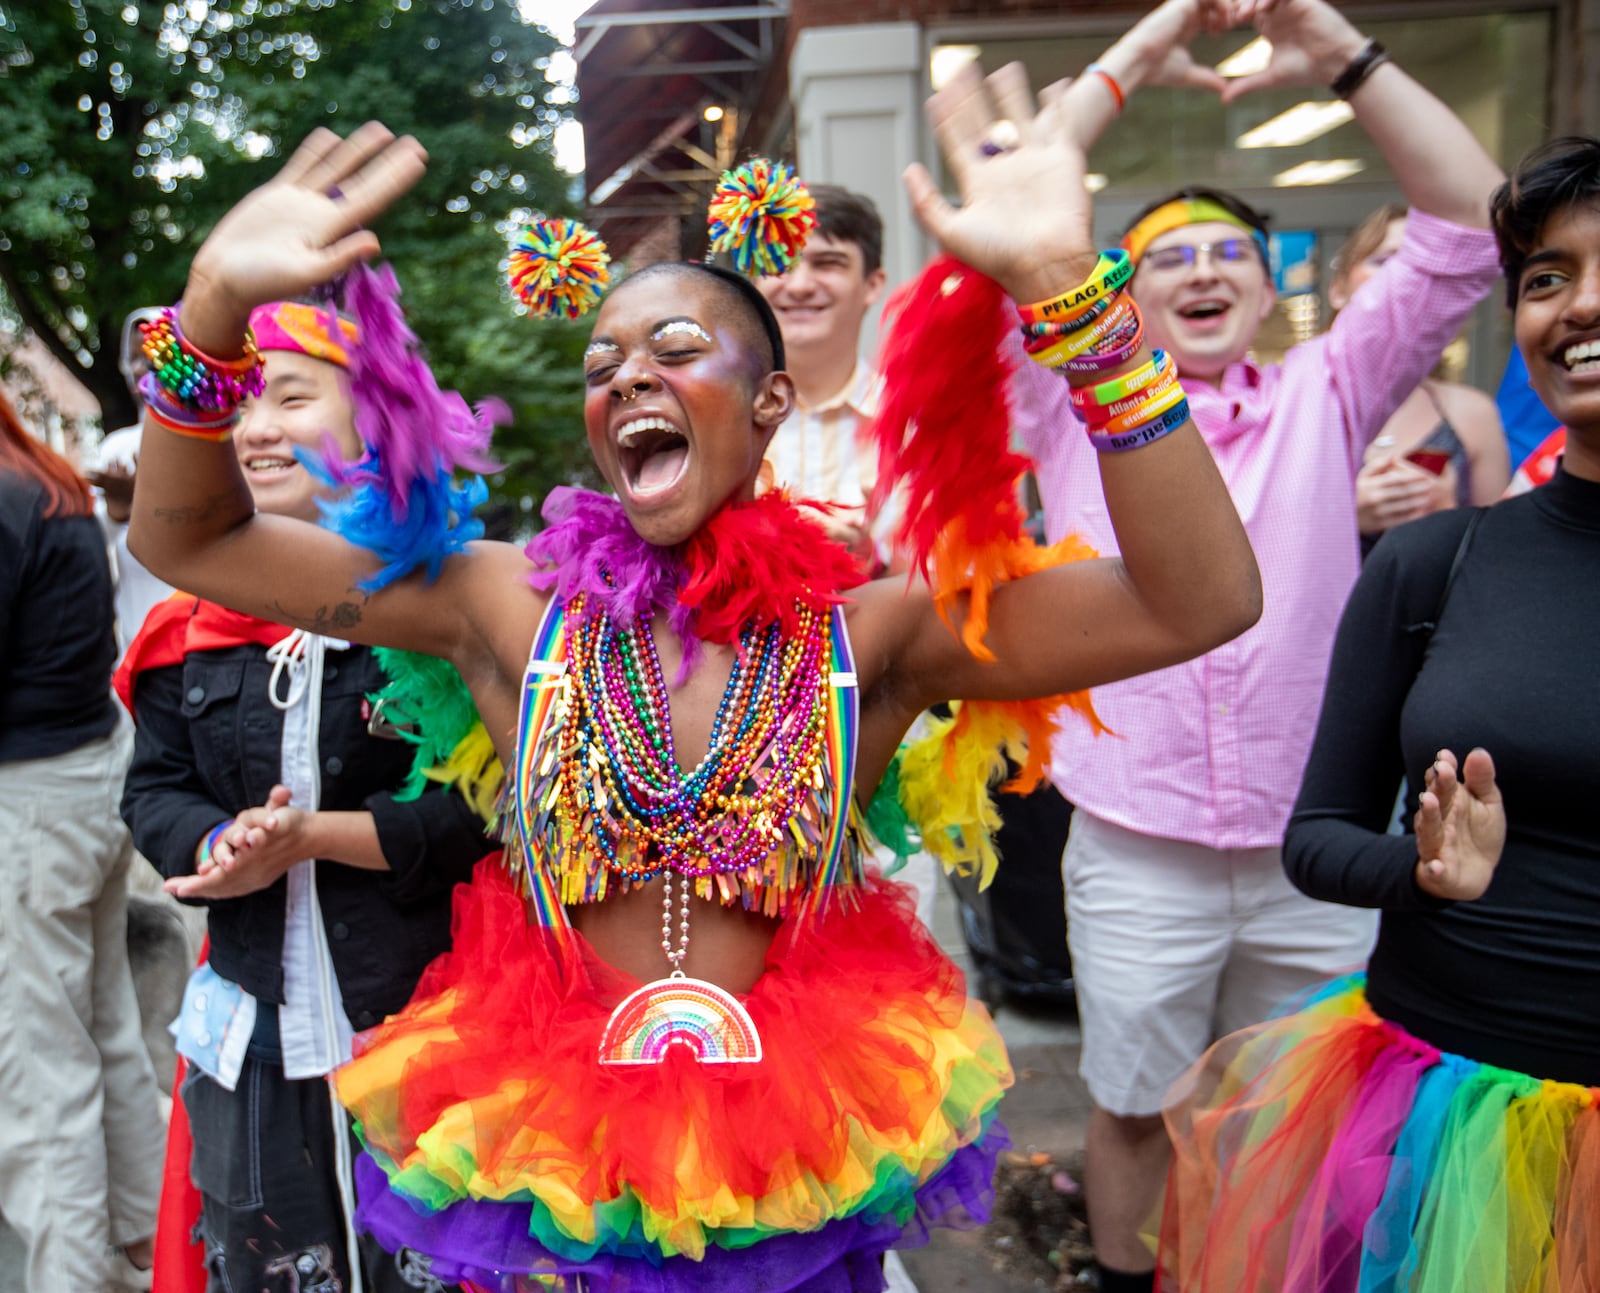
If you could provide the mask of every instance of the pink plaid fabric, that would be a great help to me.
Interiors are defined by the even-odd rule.
[[[1261,622],[1238,639],[1188,664],[1096,689],[1096,709],[1118,736],[1095,739],[1084,724],[1068,721],[1052,750],[1051,777],[1068,799],[1095,816],[1133,831],[1222,849],[1279,846],[1314,734],[1334,632],[1359,566],[1353,483],[1364,451],[1405,396],[1417,386],[1499,274],[1492,235],[1412,212],[1402,247],[1338,317],[1327,334],[1293,349],[1279,366],[1234,365],[1219,388],[1185,380],[1193,415],[1228,484],[1255,550],[1265,587]],[[1024,360],[1013,383],[1016,434],[1035,461],[1049,538],[1080,532],[1102,553],[1117,551],[1092,449],[1070,410],[1061,378]]]

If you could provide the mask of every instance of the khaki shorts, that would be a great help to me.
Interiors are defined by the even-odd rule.
[[[1097,1105],[1115,1115],[1144,1116],[1159,1114],[1166,1091],[1217,1037],[1265,1019],[1279,1003],[1310,985],[1365,964],[1376,933],[1377,913],[1314,901],[1297,892],[1283,874],[1280,848],[1221,850],[1134,833],[1080,811],[1075,813],[1064,858],[1069,935],[1083,1041],[1080,1070]]]

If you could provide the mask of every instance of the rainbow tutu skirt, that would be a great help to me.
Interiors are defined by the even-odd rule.
[[[1176,1148],[1161,1228],[1162,1288],[1197,1293],[1594,1293],[1600,1289],[1600,1089],[1537,1079],[1442,1052],[1377,1016],[1365,1002],[1363,977],[1354,975],[1319,990],[1298,1011],[1219,1041],[1171,1094],[1166,1115]]]
[[[701,1064],[676,1047],[657,1065],[601,1066],[598,1048],[612,1009],[640,984],[601,962],[581,937],[570,933],[565,947],[527,920],[523,898],[492,858],[456,896],[454,948],[429,967],[408,1009],[358,1039],[355,1059],[336,1073],[337,1093],[356,1120],[366,1151],[358,1161],[358,1223],[392,1251],[404,1245],[430,1257],[434,1277],[501,1293],[560,1286],[626,1293],[877,1293],[883,1252],[924,1239],[929,1225],[976,1225],[988,1218],[995,1158],[1007,1143],[994,1111],[1011,1075],[1002,1044],[982,1006],[966,999],[963,978],[916,920],[906,890],[875,878],[845,904],[785,924],[769,952],[766,971],[742,1002],[759,1032],[764,1054],[757,1063]]]

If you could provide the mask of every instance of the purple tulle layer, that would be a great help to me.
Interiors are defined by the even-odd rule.
[[[521,1293],[534,1286],[517,1275],[583,1275],[586,1287],[616,1293],[879,1293],[886,1288],[880,1258],[889,1249],[921,1246],[932,1228],[969,1229],[986,1223],[991,1212],[996,1159],[1010,1143],[1003,1127],[996,1121],[978,1143],[962,1148],[916,1192],[916,1212],[904,1226],[891,1217],[850,1217],[831,1221],[816,1231],[775,1235],[743,1249],[708,1248],[703,1261],[674,1256],[658,1263],[601,1254],[583,1262],[559,1258],[529,1235],[530,1204],[466,1200],[433,1214],[420,1213],[389,1188],[383,1170],[363,1153],[357,1161],[358,1224],[392,1252],[404,1246],[430,1256],[432,1277],[448,1283],[468,1281],[489,1293]]]

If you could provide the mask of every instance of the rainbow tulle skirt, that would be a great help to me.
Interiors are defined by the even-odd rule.
[[[616,1293],[859,1293],[883,1288],[879,1259],[888,1248],[917,1242],[931,1225],[977,1225],[988,1217],[995,1157],[1007,1143],[994,1111],[1011,1077],[1003,1046],[982,1006],[966,999],[963,978],[919,923],[904,889],[874,878],[853,903],[787,923],[770,949],[766,972],[742,1002],[760,1033],[764,1058],[749,1064],[701,1064],[674,1048],[659,1065],[601,1066],[597,1051],[611,1010],[640,984],[601,962],[580,936],[561,951],[545,929],[529,926],[520,894],[492,859],[457,896],[453,950],[431,965],[408,1009],[358,1040],[356,1058],[336,1074],[337,1093],[357,1120],[366,1151],[358,1163],[358,1222],[392,1250],[404,1245],[430,1256],[434,1277],[503,1293],[546,1287],[552,1278]]]
[[[1372,1012],[1358,975],[1321,988],[1298,1012],[1221,1040],[1174,1090],[1166,1111],[1176,1150],[1162,1222],[1160,1260],[1172,1287],[1189,1293],[1593,1293],[1600,1289],[1600,1090],[1534,1078],[1439,1051]]]

